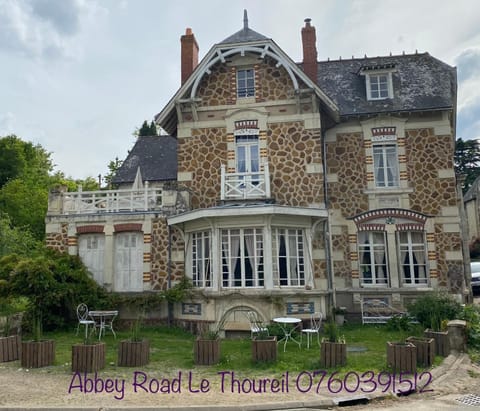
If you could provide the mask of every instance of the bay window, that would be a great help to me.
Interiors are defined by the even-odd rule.
[[[304,241],[303,230],[297,229],[274,228],[272,231],[272,239],[273,259],[272,263],[274,282],[276,286],[305,286],[305,268]]]
[[[211,264],[210,241],[210,232],[196,232],[192,234],[192,282],[195,287],[211,287]]]
[[[223,287],[264,287],[264,266],[263,243],[263,228],[239,228],[237,229],[221,229],[221,254],[222,276],[222,283]]]

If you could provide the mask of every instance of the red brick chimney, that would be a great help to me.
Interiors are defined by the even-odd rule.
[[[306,75],[316,83],[317,83],[317,60],[316,37],[316,32],[315,27],[311,26],[310,21],[312,19],[308,18],[304,20],[305,22],[305,27],[302,28],[301,32],[302,36],[303,52],[303,69]]]
[[[181,42],[181,84],[183,85],[189,77],[194,70],[198,64],[198,56],[199,48],[196,40],[192,32],[191,28],[186,28],[186,32],[185,35],[182,35],[180,40]]]

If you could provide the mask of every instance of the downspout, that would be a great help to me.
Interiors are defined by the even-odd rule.
[[[171,289],[172,283],[171,277],[172,271],[171,251],[172,245],[172,229],[170,225],[168,225],[168,246],[167,269],[167,289]],[[167,319],[169,328],[171,325],[172,327],[173,319],[173,303],[170,301],[168,301],[167,311],[168,315]]]
[[[328,292],[329,294],[331,307],[336,307],[336,296],[334,276],[331,255],[332,257],[331,243],[330,208],[328,196],[327,179],[326,147],[326,130],[322,130],[321,132],[323,156],[323,182],[324,200],[327,213],[327,219],[324,225],[324,230],[325,252],[327,276]]]

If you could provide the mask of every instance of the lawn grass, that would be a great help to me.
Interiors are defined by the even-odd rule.
[[[141,335],[150,340],[151,352],[149,364],[141,368],[142,371],[159,375],[173,375],[178,372],[191,370],[204,375],[213,375],[223,371],[234,371],[240,375],[246,375],[250,377],[270,375],[281,375],[286,372],[296,373],[321,369],[319,348],[315,339],[311,345],[310,349],[306,349],[305,340],[301,350],[294,342],[288,343],[286,352],[283,352],[283,343],[279,344],[277,361],[273,363],[253,363],[251,359],[251,342],[249,338],[239,339],[225,339],[221,341],[221,362],[213,366],[195,366],[193,359],[193,344],[195,337],[191,334],[177,328],[159,327],[150,327],[142,330]],[[345,325],[340,330],[347,343],[347,347],[364,347],[364,352],[347,352],[347,365],[337,370],[342,374],[352,371],[359,373],[370,371],[377,373],[386,369],[386,341],[404,341],[408,335],[421,335],[420,328],[410,332],[388,331],[384,325]],[[55,365],[50,368],[50,372],[70,373],[71,361],[71,345],[82,342],[81,335],[75,337],[75,330],[45,333],[44,337],[56,340],[56,356]],[[134,370],[117,366],[117,354],[118,342],[131,336],[129,331],[118,331],[116,340],[110,332],[102,339],[107,345],[106,361],[107,365],[103,372],[115,375],[130,373]],[[441,358],[437,356],[436,364],[441,363]]]

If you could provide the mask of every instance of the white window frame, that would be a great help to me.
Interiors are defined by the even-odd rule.
[[[248,98],[255,97],[255,72],[253,68],[244,68],[242,69],[237,69],[236,77],[237,93],[237,98]]]
[[[191,268],[192,282],[195,287],[202,288],[208,288],[212,287],[212,262],[211,235],[210,231],[200,231],[198,232],[194,232],[190,234],[191,238]]]
[[[393,92],[392,71],[376,71],[374,72],[364,73],[366,77],[366,88],[367,100],[371,101],[382,100],[390,98],[393,98]],[[386,84],[386,88],[383,89],[383,96],[381,93],[380,84]],[[385,81],[380,81],[381,78],[385,78]],[[373,94],[378,91],[378,96]],[[372,89],[376,88],[376,90]]]
[[[221,270],[222,276],[221,283],[223,288],[264,288],[265,284],[264,255],[264,240],[262,227],[254,227],[250,228],[220,228],[221,250],[220,248]]]
[[[403,286],[428,286],[429,282],[429,277],[427,253],[427,249],[425,241],[425,233],[421,231],[398,231],[397,235],[398,263],[400,278]],[[412,238],[412,234],[419,234],[423,237],[421,242],[414,242]],[[407,240],[406,242],[402,242],[401,236],[406,234]],[[408,272],[414,274],[407,277],[405,267],[408,267]],[[405,258],[408,258],[408,264],[405,264]],[[407,254],[402,255],[403,251]],[[423,270],[423,275],[420,274]],[[423,260],[423,262],[418,259]]]
[[[385,287],[389,287],[390,282],[389,275],[389,269],[388,252],[386,231],[358,231],[358,248],[359,262],[360,280],[362,287],[373,287],[378,286]],[[379,252],[383,252],[383,260],[380,262],[377,257]],[[363,263],[363,256],[368,257],[370,263]],[[379,243],[378,238],[380,234],[383,238],[383,241]],[[380,277],[381,270],[385,270],[385,275]],[[365,275],[368,271],[371,277],[367,279]],[[366,237],[367,242],[362,241],[362,237]]]
[[[395,141],[390,143],[374,144],[372,146],[373,163],[375,187],[378,188],[398,188],[400,183],[398,153],[398,147]],[[394,150],[393,155],[390,155],[392,147]],[[383,181],[379,178],[379,174],[383,177]],[[376,151],[380,151],[380,156],[377,155]],[[379,160],[384,164],[380,167]]]
[[[78,239],[79,249],[79,256],[86,267],[92,274],[94,279],[99,285],[103,286],[104,280],[104,268],[105,238],[104,234],[100,234],[81,234]]]
[[[286,228],[274,227],[272,230],[272,271],[274,282],[274,286],[281,287],[304,287],[306,283],[306,258],[305,254],[307,245],[305,239],[305,234],[303,229],[295,228]],[[285,250],[285,255],[280,255],[281,247],[281,237],[283,237],[283,246]]]

